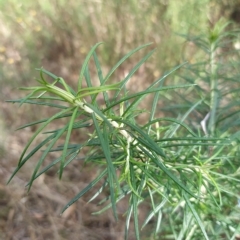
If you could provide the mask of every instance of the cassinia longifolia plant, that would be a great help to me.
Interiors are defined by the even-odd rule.
[[[125,239],[128,238],[130,222],[133,218],[136,239],[140,239],[140,230],[151,222],[155,223],[154,237],[163,236],[167,239],[234,239],[240,230],[239,211],[237,204],[237,199],[239,195],[239,135],[236,129],[240,123],[239,112],[239,78],[234,77],[230,80],[230,76],[234,71],[239,76],[239,66],[231,61],[227,62],[226,56],[220,57],[219,53],[225,40],[231,41],[235,33],[225,34],[225,26],[216,25],[207,38],[201,37],[186,37],[206,52],[206,61],[194,64],[185,63],[176,67],[157,80],[144,90],[136,93],[130,93],[127,89],[126,85],[133,75],[148,58],[153,54],[154,50],[150,52],[135,65],[125,78],[118,82],[111,84],[111,77],[118,67],[132,55],[141,49],[146,48],[149,44],[138,47],[127,54],[104,76],[95,50],[101,43],[96,44],[89,52],[82,66],[76,88],[70,87],[65,80],[41,68],[37,86],[21,88],[30,92],[25,98],[10,101],[21,104],[35,104],[39,107],[43,105],[60,110],[51,117],[24,125],[20,129],[35,125],[40,125],[28,142],[20,157],[19,162],[9,181],[37,151],[41,150],[42,154],[38,161],[28,184],[28,190],[37,178],[55,165],[59,166],[59,178],[61,178],[65,167],[73,161],[79,159],[79,154],[86,148],[87,153],[82,161],[99,165],[99,171],[96,177],[72,199],[66,204],[62,212],[93,188],[95,192],[89,200],[93,202],[107,188],[109,195],[99,203],[104,205],[96,215],[112,207],[113,216],[118,220],[117,204],[120,200],[128,196],[128,204],[126,214]],[[169,95],[177,98],[180,94],[189,105],[184,113],[180,107],[178,117],[156,117],[160,110],[159,101],[162,97],[165,107],[170,106],[166,99]],[[144,124],[137,124],[136,117],[141,114],[139,104],[150,94],[154,95],[149,110],[149,116]],[[142,202],[150,203],[151,209],[142,226],[139,225],[138,211]],[[70,143],[72,132],[85,130],[89,133],[90,125],[93,130],[90,134],[86,134],[87,139],[75,144]],[[166,79],[172,77],[177,72],[181,72],[177,75],[186,80],[185,84],[171,85],[166,84]],[[97,76],[99,81],[98,86],[94,86],[88,65],[92,59],[96,68]],[[43,132],[45,128],[51,123],[60,119],[66,119],[64,126]],[[49,152],[61,151],[61,155],[47,165],[42,166]],[[36,137],[42,133],[46,136],[43,140],[31,149],[29,149]],[[205,82],[208,89],[202,87],[197,80]],[[104,104],[99,104],[98,98],[104,98]],[[64,144],[59,146],[58,141],[64,138]],[[228,74],[226,78],[221,75],[225,70]],[[231,80],[234,87],[230,85]],[[234,103],[230,98],[234,98]],[[188,94],[184,95],[187,90]]]

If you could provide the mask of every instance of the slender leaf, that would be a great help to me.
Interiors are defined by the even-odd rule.
[[[96,118],[94,112],[92,115],[95,128],[101,144],[102,148],[103,151],[106,158],[107,164],[108,175],[108,179],[110,191],[111,201],[113,212],[115,219],[118,219],[117,214],[116,203],[115,188],[115,184],[118,185],[118,179],[116,175],[115,169],[113,165],[110,152],[108,139],[107,138],[106,131],[102,132],[99,127],[99,125]],[[119,185],[118,188],[120,189]]]
[[[21,164],[21,162],[27,150],[33,141],[46,126],[51,122],[60,116],[64,114],[69,111],[71,111],[71,109],[67,109],[63,110],[49,118],[43,125],[42,123],[42,126],[35,132],[26,145],[26,146],[23,151],[20,157],[18,165],[19,167]]]
[[[36,179],[36,175],[37,175],[39,169],[43,162],[50,150],[61,136],[66,130],[68,126],[67,123],[64,128],[60,131],[59,131],[51,142],[48,146],[44,151],[35,168],[32,175],[28,185],[28,191],[29,191],[32,185],[34,180]]]
[[[202,233],[206,240],[209,240],[208,236],[205,230],[205,228],[198,214],[192,205],[189,199],[186,194],[186,193],[183,192],[183,196],[186,202],[186,203],[190,209],[194,217],[202,232]]]
[[[39,149],[50,141],[54,138],[56,137],[56,133],[51,135],[45,139],[39,144],[24,158],[22,160],[18,165],[14,171],[11,175],[7,183],[9,183],[15,175],[22,167]]]
[[[121,64],[132,55],[138,51],[152,44],[150,43],[149,43],[138,47],[131,51],[127,54],[118,62],[117,63],[110,71],[104,79],[103,84],[105,84],[110,77]]]
[[[66,157],[68,146],[71,135],[71,134],[73,127],[75,119],[77,116],[78,111],[78,107],[76,107],[73,111],[73,113],[68,125],[68,129],[67,134],[65,141],[63,150],[62,155],[61,163],[60,167],[59,178],[61,179],[63,171],[64,166],[64,162]]]
[[[78,92],[82,87],[82,83],[84,75],[85,72],[88,65],[88,63],[91,57],[95,51],[98,46],[102,44],[102,42],[98,42],[100,43],[95,44],[90,51],[86,57],[82,66],[78,81]]]
[[[92,189],[107,173],[107,169],[106,169],[101,173],[91,182],[79,193],[67,203],[64,207],[61,212],[62,213],[74,203],[86,193]]]
[[[183,85],[179,85],[163,87],[152,89],[147,90],[136,93],[125,97],[109,105],[104,111],[106,111],[121,103],[126,101],[137,97],[144,96],[150,93],[156,93],[154,92],[165,91],[180,88],[186,88],[194,86],[194,84],[187,84]],[[124,114],[124,116],[127,112],[127,109]]]
[[[103,86],[104,84],[104,80],[102,72],[100,63],[97,56],[96,52],[94,52],[93,55],[95,63],[97,69],[98,77],[100,82],[100,86]],[[103,94],[104,100],[107,107],[109,104],[109,98],[107,92],[104,91]],[[96,94],[95,97],[94,96],[93,100],[94,102],[97,96]]]
[[[150,51],[144,58],[143,58],[135,65],[125,78],[122,82],[120,87],[119,88],[118,92],[117,90],[113,98],[116,99],[119,94],[120,93],[122,89],[134,74],[149,57],[153,54],[155,50]]]

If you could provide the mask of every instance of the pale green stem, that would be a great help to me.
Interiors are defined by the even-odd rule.
[[[48,85],[43,90],[47,89],[46,90],[46,91],[51,92],[64,99],[71,104],[75,104],[74,105],[79,107],[85,111],[86,113],[90,113],[91,114],[94,112],[96,116],[97,119],[102,122],[103,120],[101,116],[100,116],[89,107],[86,104],[81,98],[77,97],[75,97],[72,93],[62,89],[56,86]],[[131,143],[135,145],[136,143],[137,145],[137,140],[132,137],[127,131],[122,129],[123,127],[123,123],[119,124],[119,123],[111,119],[108,119],[112,126],[115,128],[119,130],[120,134],[125,137],[129,145]],[[137,147],[140,151],[141,151],[139,147]]]
[[[115,128],[119,129],[119,132],[126,138],[128,142],[135,144],[138,142],[132,138],[127,131],[122,129],[123,125],[124,124],[120,124],[115,121],[111,119],[108,119],[112,126]],[[86,112],[92,114],[94,112],[96,116],[97,119],[101,121],[103,121],[103,120],[99,115],[86,105],[83,101],[79,100],[75,100],[75,105],[79,106],[81,108]]]
[[[213,42],[211,45],[210,65],[210,70],[211,76],[210,81],[211,87],[210,92],[211,90],[210,109],[210,117],[208,127],[209,132],[210,130],[210,135],[213,136],[215,131],[216,123],[216,113],[218,106],[218,84],[217,73],[216,56],[216,52],[215,45]]]

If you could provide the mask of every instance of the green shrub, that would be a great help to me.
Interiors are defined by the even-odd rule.
[[[227,57],[222,44],[230,44],[237,35],[237,31],[226,32],[227,25],[220,22],[204,37],[186,37],[204,51],[206,59],[192,64],[186,63],[178,66],[163,75],[143,91],[133,93],[129,92],[126,85],[132,76],[153,53],[152,50],[136,64],[122,81],[108,85],[114,73],[130,56],[149,45],[143,45],[131,51],[115,64],[105,77],[103,74],[96,50],[100,43],[96,44],[87,55],[80,72],[77,86],[71,88],[65,80],[43,69],[37,69],[40,73],[37,86],[24,88],[31,92],[25,98],[11,101],[13,103],[43,105],[60,110],[49,118],[44,119],[24,125],[18,129],[41,124],[24,149],[18,164],[9,181],[35,153],[43,149],[42,155],[38,161],[28,185],[29,191],[35,179],[55,165],[59,166],[58,174],[61,179],[65,167],[73,161],[79,159],[79,152],[88,152],[82,160],[87,164],[91,163],[99,166],[97,177],[63,207],[63,211],[85,194],[91,190],[92,196],[88,201],[94,201],[106,188],[109,195],[98,203],[104,207],[97,214],[111,208],[116,219],[118,219],[117,204],[121,199],[128,197],[128,206],[125,214],[126,220],[125,235],[127,240],[131,217],[134,223],[136,239],[140,239],[140,230],[153,220],[155,224],[155,237],[162,236],[167,239],[233,239],[240,231],[237,201],[239,194],[239,133],[237,129],[239,124],[238,94],[238,52],[231,53],[231,58]],[[139,226],[138,212],[143,202],[149,202],[151,209],[142,226]],[[172,117],[158,117],[161,99],[164,103],[163,110],[175,108],[178,116]],[[72,132],[87,132],[87,140],[76,143],[70,143]],[[99,82],[99,86],[94,86],[89,69],[90,60],[94,62]],[[63,153],[45,167],[44,161],[48,154],[53,151]],[[65,125],[59,128],[43,131],[51,123],[66,118]],[[150,109],[144,110],[141,105],[147,95],[153,95]],[[45,138],[31,150],[29,149],[36,137],[43,132]],[[136,119],[144,113],[149,117],[140,125]],[[179,82],[184,80],[186,83],[167,85],[168,81]],[[62,146],[57,143],[63,136],[66,140]],[[175,103],[179,101],[179,105],[171,106],[170,98]],[[104,104],[98,102],[102,99]]]

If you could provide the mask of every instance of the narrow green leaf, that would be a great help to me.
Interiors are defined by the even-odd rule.
[[[184,115],[181,119],[180,121],[182,122],[185,121],[185,120],[189,115],[198,105],[202,103],[203,100],[200,100],[194,104]],[[179,123],[178,126],[177,124],[175,128],[174,126],[174,129],[170,132],[168,137],[170,137],[174,136],[174,135],[178,129],[181,125]]]
[[[198,214],[192,205],[190,201],[185,192],[183,192],[183,196],[185,200],[193,215],[203,234],[206,240],[209,240],[208,236],[205,230],[205,228]]]
[[[85,59],[82,67],[81,70],[78,81],[78,92],[82,87],[82,83],[85,71],[89,61],[91,57],[95,51],[98,46],[102,44],[102,42],[98,42],[100,43],[95,44],[92,48],[88,54]]]
[[[139,97],[144,96],[148,94],[160,91],[166,91],[175,89],[180,88],[185,88],[195,86],[195,84],[182,84],[184,85],[179,85],[163,87],[152,89],[147,90],[143,91],[133,94],[130,95],[120,99],[121,100],[116,101],[109,105],[104,111],[106,111],[123,102],[126,102],[128,100]],[[127,109],[124,113],[124,116],[127,112]],[[129,105],[128,109],[130,107]],[[132,108],[132,103],[131,106]]]
[[[75,120],[78,112],[78,107],[74,107],[76,108],[74,110],[71,118],[68,125],[68,129],[67,134],[64,145],[62,156],[60,167],[59,178],[61,179],[63,171],[65,158],[66,158],[67,151],[70,138],[74,123]]]
[[[156,208],[152,210],[145,220],[143,224],[141,229],[143,229],[156,214],[163,208],[167,201],[167,199],[163,199],[158,206],[154,207]]]
[[[69,111],[71,111],[71,109],[67,108],[69,109],[65,109],[59,112],[51,117],[43,124],[41,126],[33,135],[28,142],[23,151],[20,157],[18,165],[19,167],[21,164],[21,162],[26,152],[33,141],[40,132],[51,122],[60,116],[64,114]]]
[[[104,79],[103,84],[105,84],[110,77],[121,64],[132,55],[138,51],[152,44],[150,43],[149,43],[138,47],[131,51],[127,54],[112,68]]]
[[[225,116],[220,119],[218,119],[216,123],[218,124],[223,121],[226,120],[226,119],[231,117],[239,113],[240,111],[240,110],[236,110],[238,111],[231,112]],[[229,113],[229,108],[228,111]]]
[[[73,129],[77,129],[84,128],[88,127],[92,125],[92,123],[88,122],[78,121],[80,122],[74,122],[73,127]],[[43,134],[53,133],[61,129],[56,129],[58,130],[54,130],[43,132]],[[81,113],[79,112],[78,112],[77,116],[82,115],[78,113]],[[72,114],[71,114],[68,116],[72,116]]]
[[[75,96],[76,96],[76,92],[68,85],[66,83],[63,78],[59,77],[61,78],[58,78],[58,80],[64,87],[67,92]]]
[[[94,187],[107,173],[107,169],[106,169],[101,173],[91,182],[79,193],[65,205],[61,212],[62,213],[74,203],[86,193]]]
[[[156,92],[153,99],[152,108],[150,112],[150,114],[148,122],[149,124],[154,118],[154,116],[156,111],[157,105],[159,98],[160,92]],[[150,134],[151,128],[151,124],[150,124],[147,131],[148,135]],[[159,83],[159,87],[162,87],[163,83],[163,81]]]
[[[91,81],[89,70],[88,64],[85,69],[84,75],[87,85],[88,89],[89,88],[93,87]]]
[[[144,132],[141,128],[136,125],[129,122],[128,121],[119,119],[118,121],[125,124],[125,125],[130,127],[132,130],[136,131],[139,135],[140,136],[135,136],[136,139],[144,145],[150,149],[151,149],[161,156],[164,157],[166,157],[163,151],[162,150],[151,137]]]
[[[131,78],[135,72],[139,69],[142,64],[154,53],[155,49],[151,51],[148,54],[138,62],[132,69],[124,79],[121,84],[118,91],[117,90],[114,96],[113,99],[116,99],[119,94],[120,93],[122,89]]]
[[[128,234],[130,226],[130,221],[133,209],[133,205],[131,204],[129,204],[129,206],[127,211],[127,215],[125,223],[125,232],[124,239],[127,240],[128,238]],[[131,202],[131,201],[132,195],[129,201],[129,203]]]
[[[73,156],[71,156],[67,159],[67,158],[69,154],[68,152],[66,155],[66,157],[67,161],[65,162],[63,168],[64,168],[74,160],[79,153],[80,151],[80,149],[76,150],[75,150],[72,155]],[[60,171],[59,169],[58,174]]]
[[[131,203],[133,207],[133,217],[134,221],[135,235],[137,240],[140,240],[139,230],[138,215],[138,206],[139,198],[138,196],[142,193],[135,194],[136,191],[137,193],[137,187],[136,180],[133,167],[131,163],[130,165],[131,180],[131,184],[134,190],[134,191],[131,195]]]
[[[34,180],[38,178],[41,175],[47,171],[52,167],[61,161],[61,156],[57,158],[45,167],[35,175]],[[75,151],[75,149],[73,150],[68,152],[67,155],[68,156],[72,154],[74,155],[70,158],[72,159],[76,157],[78,153],[78,152]],[[26,186],[29,186],[29,182],[28,182]],[[51,152],[50,150],[49,152]]]
[[[99,93],[105,92],[107,91],[116,90],[118,89],[118,85],[122,84],[120,83],[122,82],[119,82],[114,84],[101,86],[95,87],[90,87],[81,89],[78,91],[78,95],[77,99],[84,98],[82,97],[88,96],[95,95]]]
[[[91,81],[89,70],[88,65],[87,65],[85,69],[85,71],[84,75],[87,85],[87,89],[91,88],[90,89],[93,87]],[[92,93],[93,94],[90,94],[90,96],[92,100],[92,102],[93,102],[94,97],[96,94]],[[95,95],[93,96],[91,95],[93,95]],[[79,94],[79,91],[78,92]]]
[[[122,199],[131,193],[132,191],[131,189],[127,189],[127,190],[122,191],[122,193],[117,197],[116,202],[117,203]],[[110,208],[111,206],[112,208],[112,204],[110,203],[107,205],[99,211],[92,213],[94,215],[98,215],[104,212]]]
[[[68,107],[61,105],[48,102],[33,101],[31,100],[24,100],[24,103],[32,104],[37,105],[43,105],[47,106],[52,107],[63,109],[69,108]],[[23,99],[21,99],[17,100],[8,101],[6,102],[22,103]]]
[[[139,240],[140,240],[139,230],[138,217],[138,207],[137,209],[138,203],[138,196],[137,198],[136,194],[133,193],[132,196],[133,213],[134,223],[135,231],[136,239]]]
[[[153,88],[159,83],[161,88],[161,84],[160,83],[164,81],[168,76],[180,68],[187,63],[182,63],[184,64],[179,65],[171,70],[171,71],[168,72],[163,76],[158,79],[149,86],[145,91],[147,91]],[[134,106],[136,106],[141,100],[144,96],[144,94],[137,97],[137,98],[133,100],[133,101],[125,111],[124,115],[126,115],[130,109],[134,108]]]
[[[178,179],[166,168],[162,162],[158,157],[155,152],[152,152],[148,151],[142,147],[140,146],[142,151],[158,166],[167,176],[181,188],[191,195],[193,197],[197,199],[198,197],[196,196]]]
[[[7,185],[10,182],[15,175],[29,159],[43,146],[53,139],[56,135],[57,134],[53,134],[49,136],[45,139],[39,144],[24,158],[22,160],[15,169],[13,173],[11,175],[8,181],[7,180]]]
[[[131,172],[131,170],[126,173],[126,177],[125,177],[128,184],[133,193],[140,199],[143,200],[141,196],[139,195],[141,195],[137,190],[132,184],[132,176],[135,174],[133,169]]]
[[[43,85],[47,84],[47,82],[43,76],[43,72],[41,69],[40,73],[40,77],[41,79],[40,83]]]
[[[88,203],[93,201],[95,198],[99,196],[106,187],[108,184],[108,182],[109,181],[105,180],[101,187],[100,187],[98,191],[96,191],[96,192],[88,201]]]
[[[50,101],[54,100],[63,101],[63,99],[55,97],[49,96],[43,96],[39,97],[35,96],[34,98],[34,96],[28,99],[33,100],[33,99],[37,100],[35,99],[40,100],[38,99],[47,100],[52,100]],[[17,102],[21,102],[22,99],[18,99],[14,100],[6,100],[6,102],[13,102],[13,103]]]
[[[96,52],[94,51],[93,55],[97,71],[99,80],[100,82],[100,86],[104,85],[104,81],[101,67],[100,63],[97,56]],[[106,106],[110,105],[109,104],[109,98],[107,92],[103,92],[103,95]],[[94,102],[95,100],[97,96],[97,94],[94,99]]]
[[[197,137],[197,135],[185,124],[181,121],[178,120],[174,118],[162,117],[164,118],[158,118],[151,121],[147,123],[144,127],[144,128],[157,122],[163,121],[167,121],[175,123],[185,128],[189,133],[195,137]]]
[[[95,128],[101,144],[102,148],[103,151],[106,158],[107,163],[108,177],[109,186],[111,199],[112,206],[113,212],[115,219],[118,219],[117,214],[116,204],[115,187],[115,183],[119,190],[120,188],[116,174],[111,157],[108,139],[108,134],[106,129],[102,132],[100,129],[98,122],[95,116],[95,113],[92,113],[92,116]]]
[[[64,128],[60,131],[59,131],[51,142],[48,146],[44,151],[35,168],[31,178],[28,185],[28,191],[29,191],[32,185],[34,180],[36,179],[36,175],[37,175],[39,169],[43,162],[50,150],[61,136],[66,130],[68,126],[67,123]]]
[[[59,79],[58,78],[57,76],[50,72],[42,68],[36,68],[37,71],[40,71],[40,76],[42,72],[49,76],[55,80]]]
[[[160,228],[162,220],[162,215],[163,217],[162,211],[159,211],[157,216],[157,220],[155,232],[155,237],[157,237],[157,235],[160,231]]]
[[[20,127],[15,130],[18,130],[28,127],[36,125],[40,123],[46,122],[48,119],[48,118],[44,119],[41,120],[37,121],[36,121],[23,125]],[[58,119],[71,116],[73,114],[65,114],[65,115],[57,117],[56,119]],[[45,133],[53,133],[49,131],[47,132]],[[55,131],[57,131],[56,129]]]
[[[25,97],[21,99],[21,101],[19,105],[21,106],[22,105],[30,98],[36,93],[40,91],[45,91],[46,89],[46,87],[32,87],[30,88],[19,88],[22,90],[33,90],[32,92]]]

